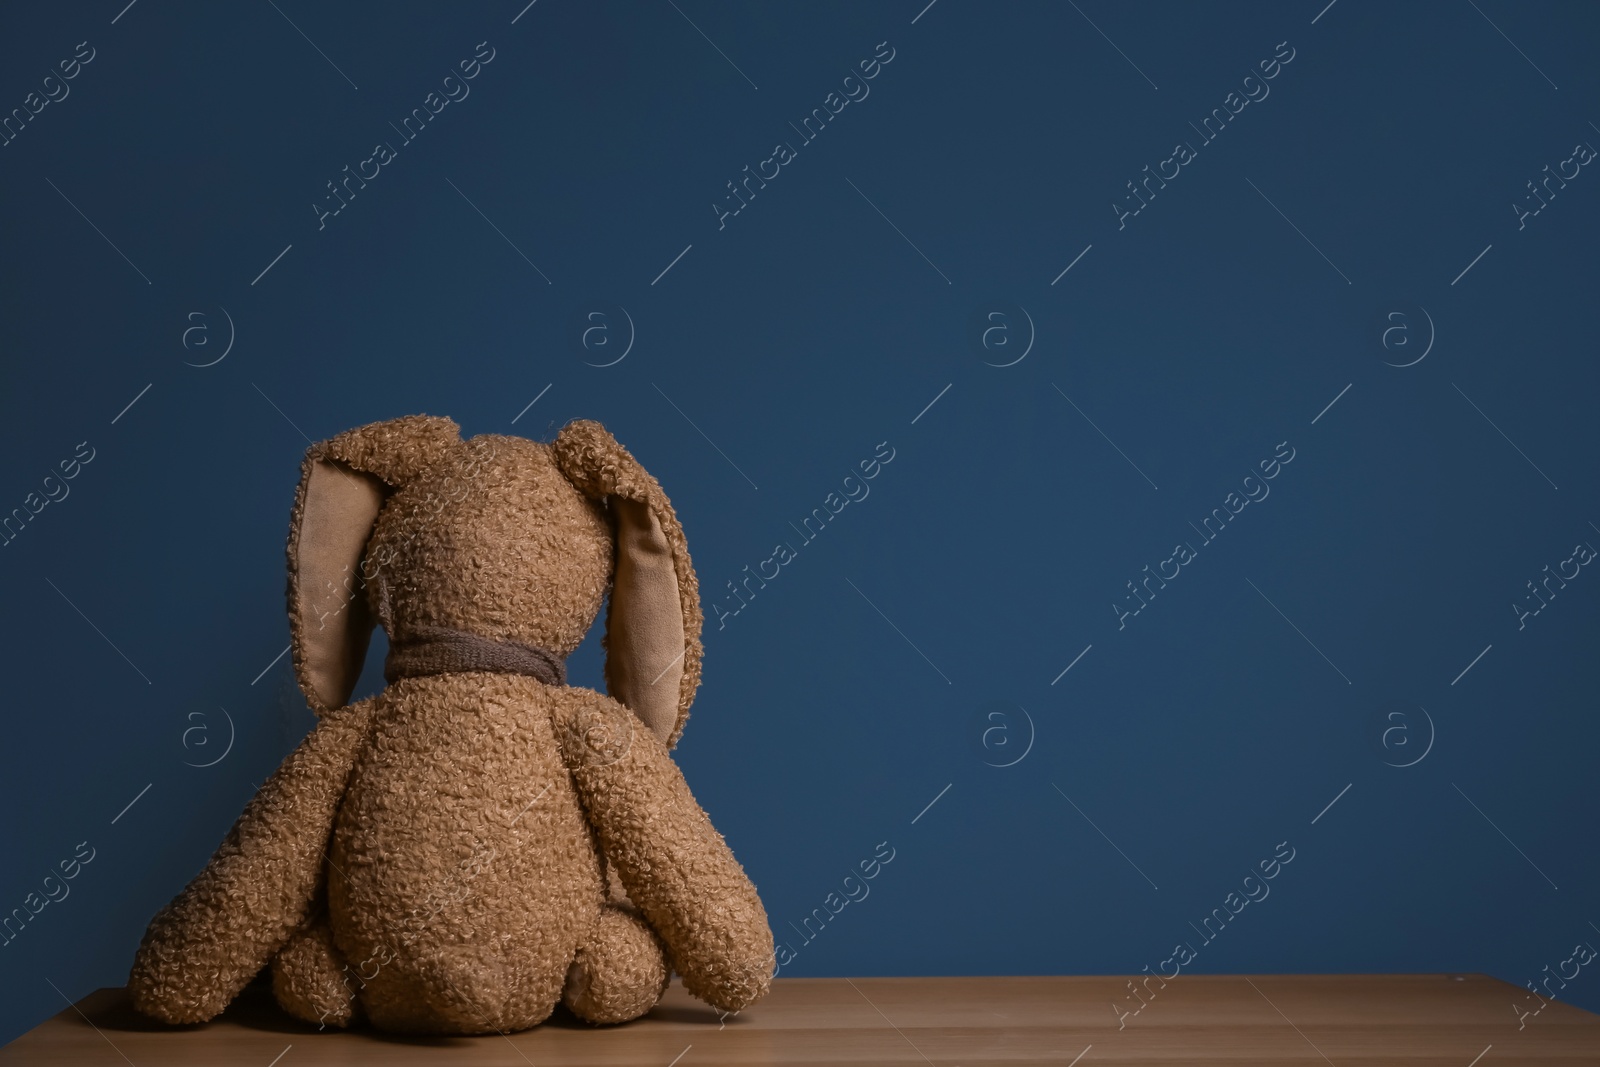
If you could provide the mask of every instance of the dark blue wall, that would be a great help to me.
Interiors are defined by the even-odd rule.
[[[0,108],[19,108],[0,153],[5,225],[1,509],[22,508],[0,553],[6,632],[3,910],[61,892],[0,949],[0,1036],[11,1036],[94,987],[120,983],[146,921],[204,862],[253,790],[312,724],[284,660],[283,541],[299,461],[308,441],[405,413],[450,414],[468,432],[549,436],[573,417],[599,418],[660,478],[684,520],[707,605],[705,683],[677,758],[762,892],[794,975],[1140,972],[1189,942],[1188,972],[1486,971],[1519,985],[1555,974],[1579,942],[1600,942],[1600,863],[1592,843],[1600,577],[1582,562],[1597,545],[1596,278],[1599,11],[1579,3],[1009,4],[809,4],[504,2],[470,7],[95,3],[0,15]],[[893,460],[807,544],[794,529],[879,448]],[[874,852],[891,855],[860,899],[806,936],[804,921]],[[729,586],[783,542],[796,556],[738,612]],[[433,92],[463,94],[406,141],[397,126]],[[378,174],[335,215],[327,185],[348,167]],[[1200,920],[1246,891],[1260,895],[1208,942]],[[726,186],[748,168],[777,174],[740,211]],[[805,141],[800,120],[845,91],[859,96]],[[1600,1008],[1600,975],[1583,970],[1559,995]],[[599,683],[593,640],[573,664],[578,681]],[[492,58],[465,84],[444,79],[477,52]],[[45,878],[87,842],[71,882]]]

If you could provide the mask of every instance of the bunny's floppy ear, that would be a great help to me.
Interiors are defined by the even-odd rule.
[[[607,690],[612,697],[629,708],[669,748],[677,743],[700,679],[702,652],[700,633],[703,620],[695,577],[678,517],[657,481],[598,423],[580,419],[563,428],[552,445],[557,464],[569,480],[590,499],[606,502],[615,531],[615,569],[605,635]]]
[[[346,704],[359,677],[375,621],[362,591],[365,549],[387,495],[413,479],[460,439],[458,424],[447,418],[415,415],[359,427],[312,446],[307,452],[292,513],[288,544],[288,603],[294,668],[309,703],[319,715]]]

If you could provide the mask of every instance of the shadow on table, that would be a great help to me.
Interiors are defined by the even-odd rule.
[[[102,990],[86,999],[80,1007],[89,1023],[103,1031],[179,1033],[204,1030],[220,1021],[250,1030],[303,1035],[344,1032],[363,1035],[374,1040],[425,1047],[450,1047],[474,1041],[473,1037],[442,1035],[408,1035],[380,1031],[363,1022],[342,1031],[331,1027],[323,1031],[284,1012],[272,996],[270,982],[258,978],[245,988],[215,1021],[193,1024],[169,1024],[145,1016],[132,1007],[125,990]],[[640,1021],[706,1026],[739,1025],[736,1015],[723,1018],[712,1008],[695,1005],[658,1005]],[[612,1029],[608,1026],[598,1027],[575,1016],[566,1006],[558,1004],[550,1017],[533,1029],[583,1030]]]

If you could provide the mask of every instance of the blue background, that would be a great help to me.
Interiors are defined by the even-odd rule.
[[[449,414],[466,432],[549,437],[572,417],[601,419],[661,481],[684,522],[707,606],[705,680],[676,758],[760,889],[794,975],[1134,973],[1192,942],[1195,972],[1488,972],[1522,987],[1600,936],[1600,863],[1593,846],[1600,579],[1585,570],[1520,629],[1513,603],[1584,541],[1598,546],[1595,249],[1600,183],[1587,166],[1535,217],[1526,183],[1600,138],[1600,8],[1573,3],[982,4],[535,3],[243,7],[111,1],[0,15],[0,109],[16,107],[85,39],[95,57],[0,153],[4,338],[0,507],[8,515],[83,441],[95,458],[0,551],[6,639],[2,910],[10,912],[83,840],[95,858],[0,954],[0,1037],[11,1037],[95,987],[121,983],[146,922],[203,864],[253,791],[313,723],[287,667],[283,545],[299,461],[310,440],[404,413]],[[1296,858],[1211,945],[1190,930],[1285,840]],[[495,57],[409,145],[391,129],[483,40]],[[810,545],[790,530],[883,442],[895,458]],[[1210,545],[1191,530],[1284,441],[1295,458]],[[806,943],[795,929],[881,841],[894,851],[870,890]],[[811,144],[792,129],[886,40],[894,58]],[[1283,43],[1294,57],[1210,144],[1192,130]],[[786,539],[799,557],[719,630],[728,583]],[[398,156],[321,229],[313,205],[383,140]],[[718,220],[727,185],[784,140],[797,155],[739,214]],[[1182,139],[1197,157],[1120,229],[1115,204]],[[1126,585],[1183,540],[1198,556],[1135,617]],[[1560,995],[1600,1009],[1600,976],[1584,971]],[[576,681],[600,684],[595,638],[573,660]]]

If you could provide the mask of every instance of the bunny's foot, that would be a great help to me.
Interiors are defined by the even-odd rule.
[[[275,999],[285,1011],[299,1019],[322,1026],[346,1027],[353,1021],[359,1009],[349,970],[341,953],[334,943],[326,915],[312,920],[293,935],[272,961],[272,986]]]
[[[581,1019],[596,1024],[620,1023],[640,1017],[657,1004],[667,987],[670,975],[664,948],[653,930],[632,910],[609,904],[603,907],[585,943],[581,945],[569,970],[562,1000]]]

